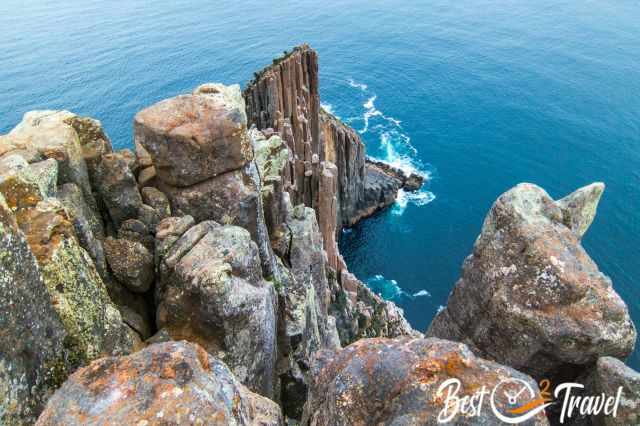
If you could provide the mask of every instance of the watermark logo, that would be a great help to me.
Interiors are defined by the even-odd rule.
[[[443,424],[453,422],[457,416],[478,417],[482,415],[485,405],[489,405],[493,415],[506,424],[520,424],[538,415],[551,405],[560,404],[560,423],[563,424],[572,417],[581,416],[593,416],[602,414],[616,418],[623,387],[618,388],[616,395],[587,395],[577,394],[573,391],[585,389],[583,385],[578,383],[564,383],[557,386],[551,397],[551,382],[545,379],[539,383],[540,393],[527,381],[516,378],[510,378],[501,381],[491,389],[486,386],[482,386],[472,394],[461,395],[462,383],[458,378],[452,378],[443,382],[438,388],[437,395],[445,403],[438,416],[438,423]]]

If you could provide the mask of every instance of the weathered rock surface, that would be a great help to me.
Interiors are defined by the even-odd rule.
[[[239,169],[252,159],[252,152],[246,129],[246,112],[239,86],[226,86],[218,84],[207,84],[196,89],[192,95],[183,95],[160,102],[138,113],[135,118],[134,123],[136,141],[145,148],[151,157],[158,177],[167,184],[179,187],[190,186],[226,172]]]
[[[76,235],[80,244],[88,253],[92,259],[96,268],[103,280],[108,278],[107,268],[101,239],[103,239],[102,230],[102,226],[93,226],[89,221],[95,219],[90,208],[86,203],[79,187],[72,183],[66,183],[58,189],[56,196],[63,204],[75,229]]]
[[[109,236],[104,243],[104,250],[108,264],[116,279],[130,290],[134,292],[141,293],[146,292],[151,286],[154,280],[154,258],[144,245],[139,242],[123,239],[115,239]]]
[[[599,396],[603,394],[607,396],[616,396],[621,387],[621,394],[620,403],[615,416],[602,413],[595,417],[591,418],[592,424],[599,426],[611,426],[636,425],[640,423],[640,374],[624,364],[625,363],[616,358],[610,357],[603,357],[598,359],[596,366],[587,381],[586,394],[591,395]]]
[[[42,186],[38,182],[36,175],[24,158],[16,154],[10,154],[0,158],[0,191],[4,196],[6,202],[11,209],[18,209],[32,207],[44,199],[46,195]]]
[[[33,111],[25,114],[22,121],[8,134],[0,137],[0,157],[10,152],[20,155],[29,163],[37,162],[51,158],[58,162],[58,184],[75,183],[82,191],[84,199],[91,209],[95,217],[88,221],[94,226],[99,226],[97,204],[92,192],[87,166],[85,162],[83,148],[80,142],[80,136],[73,124],[81,118],[68,111]],[[82,135],[82,139],[85,143],[92,138],[82,131],[83,127],[77,126]]]
[[[18,223],[39,265],[43,280],[52,304],[60,317],[68,334],[68,345],[72,350],[76,362],[80,364],[104,355],[127,353],[133,349],[137,342],[130,329],[123,323],[119,312],[110,299],[105,286],[88,254],[80,246],[75,236],[74,229],[61,203],[55,199],[48,199],[39,203],[35,207],[18,211],[16,215]]]
[[[286,218],[286,204],[284,200],[284,186],[288,179],[289,152],[285,143],[279,136],[274,135],[267,139],[262,132],[252,129],[250,135],[254,150],[255,162],[261,178],[261,190],[265,221],[271,240],[276,239],[281,226]]]
[[[237,380],[227,366],[198,346],[184,342],[169,342],[153,345],[132,355],[124,357],[103,358],[76,372],[69,379],[55,394],[38,420],[37,425],[129,424],[134,425],[161,424],[188,425],[253,425],[278,426],[284,424],[279,407],[272,401],[251,392]]]
[[[167,217],[171,217],[171,210],[169,201],[164,193],[153,187],[146,187],[141,190],[142,199],[145,204],[151,207],[158,212],[158,216],[159,216],[161,220]]]
[[[4,425],[23,424],[33,424],[48,398],[76,366],[69,356],[67,332],[58,314],[52,305],[37,262],[1,193],[0,196],[0,313],[0,358],[0,423]]]
[[[521,405],[539,396],[537,385],[531,378],[510,368],[477,357],[463,344],[433,338],[427,339],[400,338],[396,339],[367,339],[361,340],[337,352],[322,351],[317,354],[313,369],[313,379],[308,400],[304,411],[303,424],[316,426],[327,425],[438,425],[438,416],[444,408],[446,394],[438,394],[439,386],[448,379],[459,379],[463,385],[457,396],[471,396],[483,386],[492,389],[502,380],[511,379],[519,380],[505,383],[500,389],[514,393],[522,389],[522,381],[529,385],[534,394],[522,393],[516,398],[516,404],[510,404],[503,391],[498,392],[495,399],[496,407],[507,416],[507,410]],[[484,408],[478,417],[454,416],[450,424],[465,425],[495,425],[504,424],[497,419],[488,407]],[[522,425],[549,425],[542,412]]]
[[[143,204],[136,180],[130,167],[130,160],[121,152],[103,155],[97,169],[96,176],[96,185],[110,217],[117,230],[126,219],[137,219]]]
[[[636,338],[636,332],[625,304],[613,289],[610,279],[603,275],[578,241],[593,217],[602,187],[598,184],[582,189],[557,204],[543,189],[531,184],[520,184],[498,198],[486,219],[472,254],[465,260],[461,277],[451,294],[446,309],[437,315],[428,331],[429,335],[467,343],[477,354],[515,368],[539,379],[548,378],[557,383],[576,376],[603,355],[624,359],[632,352]],[[593,194],[585,204],[584,193]]]
[[[572,230],[580,240],[588,229],[595,218],[597,207],[605,188],[603,183],[598,182],[579,189],[567,196],[557,202],[562,212],[564,224]]]
[[[294,205],[303,204],[315,210],[326,254],[328,267],[337,278],[332,289],[332,305],[339,327],[357,330],[340,334],[354,336],[359,334],[358,327],[353,327],[354,318],[374,312],[371,318],[382,318],[387,309],[373,308],[367,304],[373,298],[365,297],[356,309],[356,300],[350,307],[342,302],[347,296],[341,273],[347,268],[338,251],[336,236],[343,225],[349,225],[394,202],[399,187],[415,188],[415,177],[400,176],[389,171],[367,166],[364,146],[356,132],[320,108],[318,88],[318,63],[316,51],[303,44],[258,73],[244,92],[249,125],[254,126],[263,133],[255,137],[256,157],[259,169],[263,156],[258,155],[260,146],[270,147],[264,140],[271,141],[276,135],[287,144],[288,164],[282,168],[282,185]],[[279,226],[281,209],[271,214],[273,206],[281,207],[280,200],[271,201],[268,196],[263,197],[269,232],[273,249],[283,259],[287,258],[291,236],[290,230],[285,226]],[[367,333],[386,327],[366,325]],[[402,316],[401,311],[388,304],[390,317],[394,311]],[[271,157],[280,161],[285,159],[274,151]],[[381,307],[386,304],[382,302],[375,305]],[[395,327],[399,333],[402,327]]]
[[[276,297],[273,285],[263,279],[257,247],[246,230],[233,226],[224,226],[208,221],[190,228],[169,247],[165,249],[160,265],[161,276],[157,292],[157,325],[175,339],[184,339],[199,343],[209,352],[218,356],[228,364],[240,381],[253,390],[267,396],[274,396],[276,348]],[[163,246],[163,238],[175,236],[169,219],[164,220],[157,235],[157,246]]]
[[[339,205],[337,223],[341,226],[353,225],[361,214],[358,212],[362,209],[365,195],[366,170],[365,165],[365,147],[356,131],[343,123],[339,119],[322,109],[321,108],[320,118],[322,133],[324,153],[324,159],[336,165],[338,173],[337,180],[338,188],[337,192]]]

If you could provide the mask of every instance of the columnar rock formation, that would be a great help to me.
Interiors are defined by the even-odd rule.
[[[594,218],[596,207],[604,188],[603,184],[597,183],[581,189],[556,203],[543,189],[531,184],[520,184],[498,198],[486,219],[472,254],[464,262],[462,276],[452,292],[446,309],[439,313],[430,326],[427,335],[464,342],[478,355],[513,367],[539,379],[546,378],[557,384],[569,379],[574,379],[597,361],[598,357],[611,356],[624,359],[632,352],[636,338],[636,331],[625,304],[613,289],[610,279],[602,274],[579,242]]]
[[[470,345],[420,337],[393,303],[382,300],[348,271],[335,243],[339,230],[391,203],[399,189],[418,189],[423,180],[368,158],[356,132],[319,108],[316,53],[304,45],[256,76],[242,97],[239,86],[205,84],[186,94],[157,103],[135,115],[135,150],[114,151],[100,122],[65,111],[30,111],[16,128],[0,140],[0,424],[33,424],[51,397],[37,424],[47,425],[96,423],[247,424],[281,425],[288,418],[315,424],[433,423],[442,402],[432,392],[447,377],[489,386],[504,378],[532,379],[508,367],[539,377],[567,372],[592,376],[593,389],[608,389],[618,381],[635,390],[635,376],[610,363],[600,356],[625,357],[636,336],[624,305],[578,243],[593,218],[602,187],[595,184],[555,203],[539,188],[524,184],[504,195],[494,206],[447,309],[434,322],[430,332]],[[487,416],[469,420],[468,424],[494,424]],[[611,381],[604,380],[602,371],[612,371]],[[530,424],[547,424],[537,416]],[[476,356],[507,364],[502,366]]]
[[[360,337],[397,336],[413,332],[402,316],[401,311],[391,303],[382,300],[370,291],[349,272],[338,250],[336,238],[343,226],[349,226],[394,202],[398,191],[407,184],[407,189],[416,190],[422,183],[422,178],[413,174],[410,180],[400,171],[388,166],[384,167],[366,162],[365,146],[356,132],[320,107],[318,75],[318,60],[316,51],[303,44],[276,61],[272,65],[257,73],[244,92],[249,125],[257,126],[267,140],[274,132],[285,142],[288,150],[288,157],[283,169],[281,185],[294,205],[301,203],[314,209],[322,236],[328,267],[332,272],[336,288],[331,309],[338,322],[342,342],[346,344]],[[390,318],[398,318],[398,321],[386,321]],[[393,323],[388,327],[381,325]]]
[[[247,129],[246,107],[238,85],[204,84],[188,94],[159,102],[138,113],[134,119],[135,150],[114,151],[99,122],[64,111],[31,112],[11,133],[0,138],[0,161],[3,167],[0,191],[7,201],[7,228],[12,230],[10,259],[18,255],[48,293],[40,308],[56,313],[43,319],[43,325],[62,323],[51,343],[36,341],[47,360],[49,348],[63,347],[64,362],[56,364],[54,384],[39,376],[18,379],[23,364],[35,362],[26,351],[24,360],[7,361],[6,389],[18,380],[27,380],[9,399],[23,398],[27,403],[10,416],[36,416],[49,393],[72,371],[100,356],[126,354],[147,343],[184,339],[199,344],[204,350],[226,363],[237,379],[251,390],[283,403],[286,415],[300,418],[312,356],[318,349],[334,349],[363,336],[415,334],[396,306],[380,299],[349,274],[340,257],[335,238],[340,220],[340,200],[346,200],[363,186],[341,184],[353,163],[318,162],[318,153],[323,150],[320,135],[314,52],[307,50],[310,67],[304,68],[295,105],[301,116],[308,113],[310,123],[292,118],[297,130],[291,134]],[[23,272],[3,265],[3,282],[21,281],[31,292],[39,291],[37,281],[27,282]],[[313,171],[297,176],[303,184],[298,192],[290,190],[296,176],[293,152],[299,152]],[[335,135],[346,133],[353,139],[354,132],[340,123]],[[38,375],[52,376],[48,363]],[[342,142],[330,149],[339,153],[346,145]],[[355,141],[360,145],[359,163],[365,158],[360,140]],[[20,299],[26,311],[27,298]],[[312,94],[304,97],[309,86]]]

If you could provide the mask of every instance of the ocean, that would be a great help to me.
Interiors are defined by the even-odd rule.
[[[519,182],[537,183],[557,199],[592,181],[604,181],[607,187],[595,221],[582,243],[627,303],[636,324],[640,323],[640,142],[640,4],[634,0],[566,1],[536,0],[402,1],[256,1],[112,0],[3,0],[0,4],[0,134],[9,131],[27,111],[35,109],[67,109],[101,119],[116,148],[132,147],[132,117],[137,111],[161,99],[187,92],[200,83],[215,81],[245,85],[254,72],[269,64],[274,57],[305,41],[319,52],[321,103],[360,132],[370,155],[429,175],[427,187],[416,194],[402,194],[395,206],[344,232],[339,243],[351,270],[378,292],[401,305],[414,328],[424,331],[458,279],[463,259],[470,253],[487,211],[498,196]],[[640,354],[636,350],[628,364],[640,370]]]

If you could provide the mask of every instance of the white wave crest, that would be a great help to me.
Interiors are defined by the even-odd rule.
[[[431,294],[426,290],[421,290],[412,294],[407,292],[401,288],[396,280],[392,279],[387,279],[382,275],[378,274],[366,280],[365,281],[366,285],[373,291],[384,299],[386,300],[399,301],[404,298],[412,300],[418,297],[431,297]]]
[[[328,103],[321,103],[321,107],[327,112],[337,117],[337,115],[335,114],[333,105]]]
[[[413,297],[423,297],[428,296],[426,297],[431,297],[431,295],[429,291],[423,289],[415,293],[413,293]]]
[[[407,207],[410,203],[417,206],[423,206],[435,200],[436,196],[431,192],[423,189],[413,192],[404,191],[403,189],[399,189],[396,201],[392,209],[392,214],[397,215],[402,215]]]
[[[367,91],[368,87],[366,84],[359,83],[350,78],[348,81],[348,84],[352,87],[360,89],[362,91]]]

